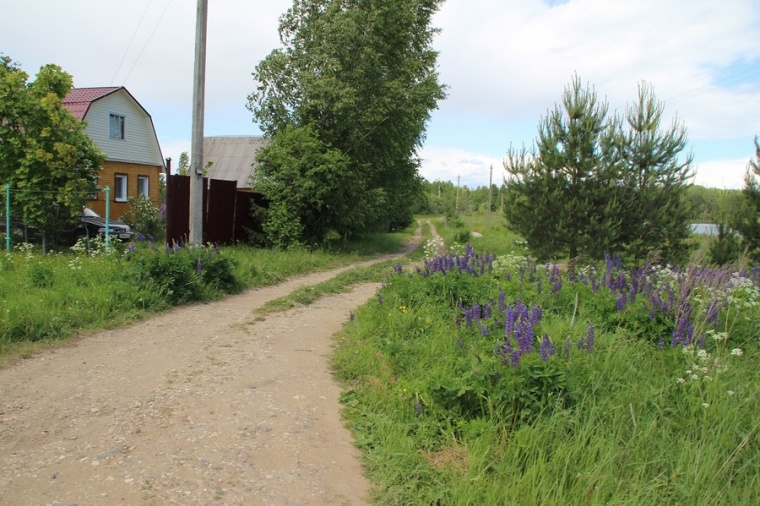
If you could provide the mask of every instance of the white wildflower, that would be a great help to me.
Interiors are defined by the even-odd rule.
[[[735,348],[731,350],[731,355],[737,356],[741,356],[743,355],[743,351],[739,348]]]

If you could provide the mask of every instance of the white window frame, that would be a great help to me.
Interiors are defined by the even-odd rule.
[[[128,176],[125,174],[115,174],[114,179],[114,192],[113,197],[116,202],[128,202]]]
[[[124,115],[113,113],[109,113],[109,139],[116,140],[125,140],[125,132],[126,120]]]
[[[149,200],[150,198],[150,177],[143,175],[138,175],[137,184],[137,190],[138,196],[142,196]]]

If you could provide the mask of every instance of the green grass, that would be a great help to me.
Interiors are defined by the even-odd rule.
[[[495,275],[473,276],[452,268],[445,274],[395,276],[387,281],[378,298],[360,309],[337,337],[333,366],[344,387],[344,415],[360,449],[373,486],[373,499],[377,504],[570,505],[643,504],[736,505],[760,504],[760,385],[760,332],[751,324],[760,318],[760,300],[756,291],[748,290],[736,325],[724,308],[715,330],[729,329],[728,342],[707,340],[704,358],[669,345],[675,324],[670,314],[651,320],[643,294],[622,312],[616,311],[616,294],[604,287],[595,292],[587,285],[566,280],[555,295],[541,267],[531,280],[531,267],[513,265]],[[482,306],[497,300],[503,290],[507,305],[519,300],[540,305],[544,310],[537,336],[547,333],[558,353],[544,363],[536,352],[522,356],[519,368],[503,364],[493,347],[503,340],[503,316],[482,320],[490,332],[484,337],[479,326],[456,326],[457,317],[476,302]],[[592,322],[595,328],[595,346],[591,352],[577,347]],[[493,245],[502,240],[501,253],[513,253],[512,240],[493,238]],[[454,236],[445,226],[435,224],[446,237]],[[659,336],[667,337],[668,345],[659,350]],[[474,224],[472,230],[485,230],[484,240],[491,230]],[[567,356],[563,353],[566,340],[570,342]],[[741,347],[742,356],[730,351]]]
[[[262,250],[239,246],[222,248],[218,253],[209,248],[187,249],[167,252],[160,248],[154,251],[146,244],[140,244],[134,253],[127,252],[127,245],[117,245],[112,254],[95,256],[68,254],[41,254],[32,250],[20,250],[9,253],[0,253],[0,358],[25,356],[83,332],[120,326],[167,309],[174,304],[215,300],[242,289],[275,284],[291,277],[353,264],[399,250],[413,231],[413,227],[408,230],[386,235],[377,234],[358,241],[348,241],[328,250],[295,249],[287,251]],[[370,269],[365,273],[342,276],[340,283],[350,283],[368,277],[378,277],[377,272]],[[202,264],[196,273],[197,261]]]

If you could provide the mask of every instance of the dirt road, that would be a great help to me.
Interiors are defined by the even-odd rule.
[[[351,436],[340,420],[339,388],[329,370],[330,338],[348,318],[350,312],[373,297],[379,285],[363,284],[348,293],[324,298],[311,305],[259,319],[251,312],[269,300],[289,294],[295,288],[329,279],[344,269],[299,278],[274,287],[254,290],[213,303],[180,308],[123,329],[104,331],[78,340],[75,344],[35,356],[0,371],[0,505],[218,504],[223,505],[366,505],[369,489]]]

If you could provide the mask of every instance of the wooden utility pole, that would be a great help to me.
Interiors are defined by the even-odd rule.
[[[493,167],[491,163],[490,170],[489,180],[488,197],[488,204],[487,223],[487,227],[491,227],[491,216],[492,194],[492,181]]]
[[[203,151],[204,129],[205,81],[207,15],[207,0],[197,0],[195,57],[194,74],[193,102],[191,162],[190,197],[190,235],[189,240],[191,244],[199,245],[203,243]]]

